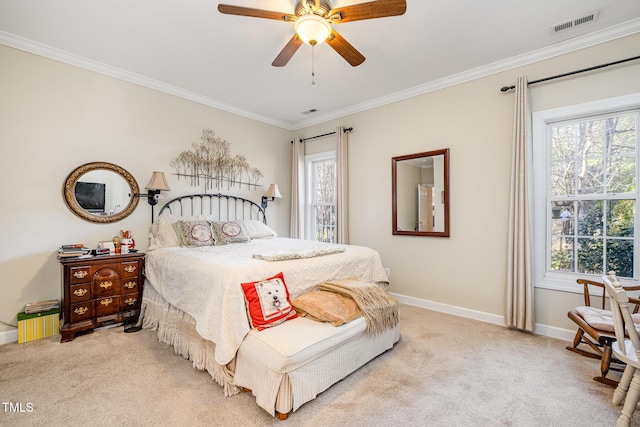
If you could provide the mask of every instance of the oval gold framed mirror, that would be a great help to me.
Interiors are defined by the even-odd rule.
[[[64,200],[71,211],[82,219],[96,223],[110,223],[122,220],[130,215],[138,205],[138,197],[133,196],[139,193],[139,187],[134,177],[127,171],[121,167],[111,163],[103,162],[92,162],[80,166],[71,172],[64,182],[63,191]]]
[[[446,237],[450,236],[449,215],[449,149],[441,149],[432,151],[392,157],[392,235],[400,235]]]

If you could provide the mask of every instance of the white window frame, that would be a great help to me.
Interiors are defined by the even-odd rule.
[[[314,213],[313,206],[313,198],[315,183],[313,172],[313,163],[330,160],[336,161],[336,154],[335,150],[306,155],[305,158],[305,187],[306,192],[305,209],[306,216],[305,221],[304,234],[306,240],[315,240],[315,222],[313,217]]]
[[[628,95],[597,101],[546,110],[533,113],[532,118],[533,199],[534,287],[539,288],[580,293],[584,291],[575,281],[586,276],[578,273],[554,272],[547,272],[547,267],[549,263],[547,251],[547,240],[550,235],[550,226],[546,208],[547,190],[550,180],[549,169],[551,152],[548,142],[547,125],[555,122],[578,119],[582,117],[616,113],[622,111],[640,108],[640,93]],[[640,248],[638,244],[640,231],[640,210],[636,208],[635,229],[636,249]],[[636,152],[636,185],[640,186],[638,178],[640,171],[640,163]],[[640,253],[636,253],[634,262],[636,275],[640,274],[638,267]],[[624,284],[638,284],[638,280],[624,280]],[[545,171],[538,174],[534,171]]]

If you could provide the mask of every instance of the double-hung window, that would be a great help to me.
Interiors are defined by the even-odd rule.
[[[619,277],[638,281],[638,225],[639,201],[638,182],[639,146],[638,127],[640,110],[636,108],[612,108],[607,111],[584,110],[578,115],[568,109],[537,124],[538,134],[534,134],[534,162],[540,163],[544,158],[544,168],[534,167],[536,187],[535,210],[536,283],[542,287],[561,288],[573,288],[569,284],[579,277],[593,276],[598,279],[607,271],[614,270]],[[560,286],[548,285],[554,282]]]
[[[307,198],[306,209],[307,217],[305,223],[305,238],[311,240],[335,243],[336,215],[336,160],[335,151],[306,155],[306,192]]]

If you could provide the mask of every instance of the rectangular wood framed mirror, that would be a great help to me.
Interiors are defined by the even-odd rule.
[[[449,148],[438,150],[393,157],[392,162],[392,235],[402,235],[444,237],[450,237],[449,204]]]

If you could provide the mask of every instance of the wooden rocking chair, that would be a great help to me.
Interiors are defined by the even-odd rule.
[[[623,363],[612,357],[612,344],[616,339],[612,316],[610,310],[605,309],[606,296],[606,289],[604,283],[578,278],[577,283],[582,284],[584,291],[584,306],[577,307],[568,312],[568,317],[579,326],[571,347],[567,345],[566,349],[590,358],[601,359],[601,375],[593,378],[596,381],[614,387],[618,386],[618,381],[606,377],[610,369],[622,372],[625,366],[612,366],[612,362],[618,365],[624,365]],[[602,302],[599,308],[591,305],[591,299],[590,286],[599,288],[594,295],[600,297]],[[640,307],[640,299],[630,297],[630,302],[635,305],[632,312],[637,313]],[[635,291],[640,290],[640,286],[624,286],[625,291]],[[577,347],[581,344],[587,345],[592,351]]]

